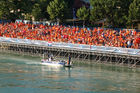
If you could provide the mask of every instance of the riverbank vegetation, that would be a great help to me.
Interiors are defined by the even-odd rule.
[[[74,11],[73,10],[75,9],[74,4],[76,0],[25,0],[0,0],[0,19],[9,20],[15,21],[16,19],[29,20],[34,20],[38,21],[49,20],[62,22],[64,24],[66,19],[73,19],[73,15],[78,15],[75,17],[79,20],[81,20],[85,23],[91,24],[90,25],[99,21],[102,20],[105,22],[103,23],[109,26],[107,27],[123,28],[127,27],[131,28],[134,23],[139,21],[140,19],[140,0],[90,0],[89,7],[81,8],[79,8]],[[80,13],[79,11],[83,11],[81,12],[83,14],[79,15]],[[85,9],[85,8],[88,8],[86,12]],[[85,5],[83,3],[83,5],[81,7]],[[80,1],[83,2],[82,0]],[[88,18],[87,16],[88,14]]]

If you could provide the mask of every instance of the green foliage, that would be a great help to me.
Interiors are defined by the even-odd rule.
[[[29,19],[30,17],[34,17],[35,20],[40,20],[49,19],[49,16],[46,10],[46,9],[48,5],[51,0],[32,0],[32,6],[31,4],[32,8],[30,7],[31,8],[31,12],[26,14],[26,19]]]
[[[9,19],[13,20],[18,19],[31,19],[32,16],[33,18],[34,16],[35,20],[50,19],[54,20],[58,19],[61,21],[63,21],[68,18],[72,18],[73,16],[73,7],[72,7],[75,0],[0,0],[0,19]],[[94,22],[105,19],[107,20],[106,23],[113,26],[114,27],[126,27],[128,22],[130,26],[133,22],[133,20],[140,20],[140,0],[90,0],[90,6],[91,4],[90,13],[90,18],[93,23],[94,20]],[[84,7],[83,7],[79,9],[78,8],[77,15],[80,20],[83,20],[83,24],[85,23],[85,19],[86,21],[89,17],[89,9],[87,9]],[[47,8],[47,12],[46,10]]]
[[[2,19],[6,19],[10,17],[11,6],[13,5],[10,6],[11,2],[8,1],[10,0],[4,1],[6,0],[1,0],[0,3],[0,18]]]
[[[123,27],[127,24],[126,23],[128,16],[128,10],[130,3],[131,5],[132,0],[90,0],[92,8],[91,11],[91,19],[94,21],[98,21],[103,19],[107,19],[107,23],[113,26],[114,27]]]
[[[89,16],[89,9],[85,9],[87,8],[85,6],[81,7],[80,9],[78,9],[76,14],[79,19],[82,20],[83,20],[83,28],[85,24],[85,20],[87,20]]]
[[[49,19],[49,15],[47,11],[46,10],[46,9],[49,4],[49,2],[52,0],[38,0],[38,3],[40,7],[41,11],[41,19]]]
[[[30,0],[25,0],[27,1],[23,0],[0,0],[0,18],[3,19],[9,19],[14,20],[18,18],[21,18],[23,14],[25,14],[31,12],[32,6],[32,1]]]
[[[65,19],[66,15],[64,15],[68,13],[66,13],[68,9],[67,4],[64,0],[55,0],[50,2],[48,8],[47,6],[47,11],[50,16],[50,19],[54,20],[58,19],[62,21]]]
[[[37,20],[41,19],[41,9],[39,5],[40,4],[35,3],[37,4],[34,4],[32,11],[32,16],[34,16],[35,20]]]
[[[135,20],[140,20],[140,0],[134,0],[133,3],[132,2],[129,8],[129,13],[128,22],[130,25],[134,22],[131,22]]]
[[[65,18],[72,19],[73,17],[73,5],[75,0],[63,0],[68,3],[67,4],[68,9],[66,10],[67,12],[65,13],[68,13],[64,15],[68,16]]]
[[[116,6],[117,10],[116,8],[116,14],[115,12],[116,16],[114,22],[115,27],[126,27],[127,25],[128,15],[129,15],[128,11],[129,7],[133,0],[122,0],[124,1],[119,0],[117,1],[116,2]]]
[[[102,19],[106,17],[103,15],[105,13],[104,9],[106,6],[104,8],[103,4],[104,6],[104,0],[90,0],[91,6],[92,6],[91,11],[91,20],[94,21],[102,20]]]
[[[3,19],[14,19],[12,20],[19,19],[31,19],[31,17],[33,17],[37,20],[44,19],[49,19],[50,16],[49,15],[47,11],[46,10],[46,9],[48,6],[51,0],[0,0],[0,18]],[[66,15],[64,14],[69,15],[68,11],[70,11],[72,11],[70,9],[68,10],[67,5],[64,1],[64,0],[58,0],[58,4],[55,6],[59,6],[55,8],[57,9],[55,10],[59,10],[57,12],[59,11],[60,12],[58,16],[60,16],[57,18],[62,19],[66,17],[67,16],[63,16]],[[71,5],[74,0],[69,0],[67,1],[71,4],[68,5],[68,7],[72,7],[72,5]],[[66,1],[68,0],[65,0]]]
[[[85,6],[81,7],[81,8],[77,10],[77,14],[76,14],[79,19],[82,20],[87,20],[89,15],[89,9],[85,9],[87,8]]]

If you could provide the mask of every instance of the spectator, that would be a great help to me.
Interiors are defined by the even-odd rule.
[[[74,27],[69,27],[54,25],[56,26],[39,25],[19,23],[9,23],[5,24],[0,24],[0,36],[4,37],[17,38],[24,39],[41,40],[55,42],[62,42],[78,44],[84,44],[102,46],[108,46],[117,47],[134,48],[140,48],[140,32],[136,32],[135,30],[122,30],[118,31],[109,29],[106,29],[96,28],[92,30],[90,29]]]

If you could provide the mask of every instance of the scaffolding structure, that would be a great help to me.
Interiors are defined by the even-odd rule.
[[[65,57],[72,56],[70,57],[82,60],[90,60],[87,62],[94,63],[92,62],[101,63],[112,63],[120,65],[128,65],[128,67],[133,68],[138,66],[136,65],[140,65],[140,56],[138,55],[121,54],[118,54],[114,52],[110,52],[98,51],[84,50],[71,48],[59,47],[47,46],[43,46],[31,44],[30,45],[28,44],[24,44],[4,42],[0,42],[0,51],[5,52],[5,51],[11,53],[16,52],[14,53],[29,55],[34,55],[42,57],[43,54],[49,55],[47,54],[52,54],[57,57],[57,56],[61,56]]]

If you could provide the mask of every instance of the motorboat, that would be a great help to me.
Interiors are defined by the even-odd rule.
[[[49,60],[45,59],[47,60],[43,59],[42,58],[41,62],[43,65],[47,65],[56,66],[65,66],[65,64],[66,62],[62,60],[56,61]]]
[[[70,64],[71,58],[70,56],[69,59],[67,62],[64,60],[56,60],[52,57],[47,58],[49,59],[43,59],[41,60],[41,64],[50,66],[54,66],[67,67],[71,67],[71,62]]]

